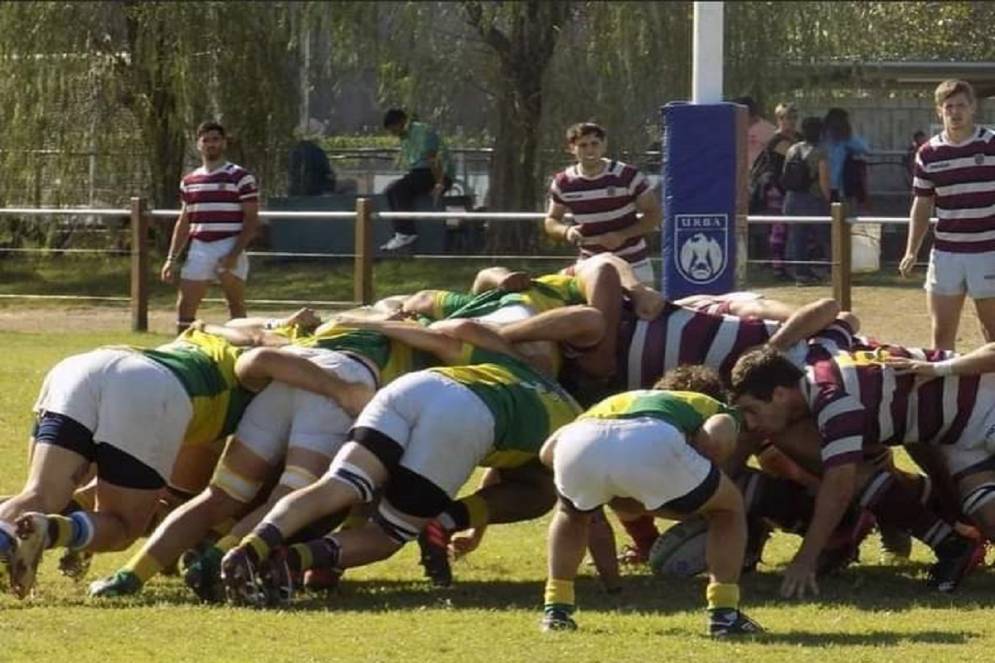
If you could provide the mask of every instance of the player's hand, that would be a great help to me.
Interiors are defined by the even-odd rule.
[[[230,272],[234,269],[237,262],[238,256],[229,254],[223,257],[218,261],[217,270],[219,273]]]
[[[780,591],[782,597],[804,599],[806,594],[806,590],[811,590],[811,596],[818,596],[819,592],[816,576],[814,563],[807,562],[796,557],[789,565],[785,571]]]
[[[321,319],[315,310],[309,307],[303,307],[286,318],[285,323],[288,326],[296,325],[305,330],[312,330],[321,324]]]
[[[888,357],[884,359],[884,364],[892,368],[898,375],[911,374],[927,377],[937,377],[935,365],[929,362],[902,357]]]
[[[630,290],[629,294],[633,304],[635,313],[639,319],[646,320],[652,320],[659,316],[663,310],[665,305],[665,301],[662,295],[658,292],[646,286],[638,286]]]
[[[584,237],[577,226],[571,226],[567,228],[564,237],[568,244],[575,246],[579,246],[584,242]]]
[[[901,260],[899,264],[899,271],[901,276],[905,278],[910,276],[916,261],[916,254],[906,253]]]
[[[439,182],[434,185],[431,193],[433,204],[437,208],[439,204],[444,190],[444,182]]]
[[[509,273],[501,279],[497,285],[497,289],[509,292],[520,292],[528,289],[531,285],[531,275],[527,272],[519,271]]]
[[[459,532],[454,533],[451,537],[449,547],[454,559],[459,559],[472,552],[477,549],[481,543],[486,527],[472,528]]]
[[[161,281],[168,283],[173,283],[177,275],[175,267],[175,260],[166,260],[163,265],[160,274]]]

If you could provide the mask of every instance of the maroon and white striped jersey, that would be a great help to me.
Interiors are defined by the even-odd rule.
[[[617,161],[605,161],[606,167],[602,174],[593,178],[584,177],[577,164],[555,175],[550,186],[550,196],[557,203],[567,207],[572,214],[582,235],[586,237],[628,228],[637,223],[635,199],[651,188],[647,178],[633,166]],[[647,245],[643,237],[634,237],[610,252],[630,262],[637,262],[647,257]],[[606,248],[595,245],[580,247],[581,258],[587,258],[599,253],[609,252]]]
[[[978,127],[971,138],[961,143],[950,143],[942,132],[922,145],[917,152],[914,171],[914,196],[934,197],[937,220],[934,248],[952,253],[975,253],[995,250],[995,133],[985,127]]]
[[[619,367],[625,371],[627,389],[650,388],[668,370],[684,364],[706,365],[717,370],[726,379],[735,362],[746,350],[766,342],[780,326],[780,322],[715,314],[666,302],[663,311],[651,321],[636,319],[631,310],[623,308],[623,318],[620,327],[619,348],[626,353]]]
[[[941,445],[954,444],[979,421],[983,421],[995,404],[995,375],[924,378],[911,375],[898,375],[883,362],[887,357],[906,357],[935,362],[955,356],[951,351],[910,348],[859,341],[849,350],[837,349],[833,351],[817,344],[810,346],[806,361],[806,376],[799,382],[821,434],[823,463],[828,466],[861,460],[865,449],[877,444],[894,445],[913,443]]]
[[[202,166],[183,177],[180,187],[181,199],[185,205],[190,226],[190,238],[210,242],[238,235],[242,229],[243,217],[242,203],[258,200],[258,189],[254,176],[240,166],[228,162],[213,171],[208,171]]]

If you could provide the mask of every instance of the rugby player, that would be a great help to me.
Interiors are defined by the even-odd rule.
[[[819,555],[854,498],[883,522],[891,521],[934,549],[938,561],[930,568],[928,586],[944,592],[953,591],[976,559],[976,544],[919,502],[918,496],[888,467],[875,462],[880,446],[926,441],[941,430],[957,439],[968,422],[967,408],[919,408],[922,387],[910,376],[898,376],[883,361],[888,352],[812,344],[803,369],[773,348],[759,348],[742,355],[730,376],[734,398],[749,428],[767,435],[785,451],[803,463],[805,453],[821,446],[819,467],[806,466],[821,476],[813,515],[799,550],[785,572],[780,592],[785,596],[802,598],[808,590],[817,595],[816,568]],[[813,418],[818,434],[814,440],[797,429]],[[943,389],[942,381],[925,390]],[[807,441],[815,442],[806,449]]]
[[[30,445],[30,465],[27,483],[20,493],[0,506],[0,574],[7,576],[14,594],[23,599],[33,587],[36,569],[45,548],[59,547],[96,552],[126,549],[147,527],[182,447],[209,445],[230,433],[252,395],[275,378],[322,393],[343,387],[304,359],[290,356],[276,357],[270,347],[244,351],[195,325],[169,344],[154,349],[104,348],[67,358],[56,365],[45,378],[35,408],[38,418]],[[96,466],[96,507],[59,516],[88,474],[92,463]],[[355,395],[343,389],[350,407]]]
[[[762,632],[762,628],[739,610],[740,592],[738,582],[743,563],[747,532],[742,498],[736,486],[693,445],[716,449],[720,456],[735,447],[739,425],[733,410],[703,394],[657,390],[637,390],[613,396],[592,407],[575,421],[554,432],[541,451],[541,460],[553,469],[560,500],[549,529],[549,573],[546,585],[542,630],[572,630],[577,627],[571,615],[575,607],[574,579],[585,549],[592,512],[607,504],[619,511],[672,518],[700,514],[709,521],[708,562],[710,580],[707,590],[710,635],[721,636]]]
[[[336,456],[326,474],[316,484],[283,498],[250,535],[224,557],[221,571],[229,597],[237,603],[263,604],[286,601],[291,593],[290,574],[314,567],[350,568],[390,557],[405,543],[415,539],[427,521],[441,515],[478,464],[509,467],[525,464],[537,456],[540,445],[552,430],[573,419],[580,410],[560,386],[515,357],[511,348],[480,325],[465,320],[461,327],[478,331],[480,338],[475,347],[467,346],[467,365],[433,368],[404,376],[378,392],[357,420],[349,441]],[[284,541],[312,520],[373,499],[374,492],[382,487],[383,493],[376,515],[365,526],[284,548]]]

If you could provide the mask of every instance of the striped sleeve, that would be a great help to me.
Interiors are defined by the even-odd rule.
[[[237,186],[240,200],[244,201],[258,199],[258,187],[254,176],[250,173],[246,172],[238,181]]]
[[[559,173],[552,178],[549,189],[549,194],[553,201],[561,205],[565,204],[559,182],[560,178]]]
[[[629,191],[633,198],[637,198],[650,189],[650,184],[645,175],[641,172],[637,171],[629,185]]]
[[[851,394],[838,389],[825,389],[814,391],[812,409],[822,441],[822,459],[825,467],[857,462],[863,457],[863,440],[867,425],[867,413],[861,402]]]
[[[923,159],[923,148],[928,147],[928,142],[917,151],[915,160],[913,186],[913,191],[915,196],[924,197],[931,197],[935,195],[935,187],[933,182],[927,172],[925,163]]]

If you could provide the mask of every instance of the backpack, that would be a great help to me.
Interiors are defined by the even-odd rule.
[[[762,151],[751,166],[749,176],[749,213],[754,214],[760,213],[766,210],[767,204],[766,195],[769,187],[774,186],[783,189],[780,180],[784,157],[775,150],[776,146],[786,139],[781,134],[775,134]]]
[[[794,151],[790,158],[785,161],[781,178],[781,185],[785,191],[806,192],[811,188],[813,178],[805,158],[811,153],[811,147],[807,150],[801,149]]]

